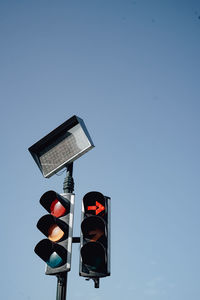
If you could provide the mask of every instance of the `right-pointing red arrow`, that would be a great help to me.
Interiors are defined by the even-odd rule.
[[[105,210],[105,208],[102,204],[97,201],[96,202],[96,206],[88,206],[88,208],[86,209],[91,210],[95,210],[95,214],[97,215],[104,210]]]

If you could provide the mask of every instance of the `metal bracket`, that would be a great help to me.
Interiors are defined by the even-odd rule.
[[[72,239],[72,243],[80,243],[80,237],[73,237]]]
[[[91,279],[94,281],[94,286],[95,288],[99,288],[100,283],[100,279],[99,278],[86,278],[85,280],[89,281]]]

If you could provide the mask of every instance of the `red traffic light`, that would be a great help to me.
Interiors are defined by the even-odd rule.
[[[50,211],[53,216],[57,217],[61,217],[61,216],[65,215],[66,212],[66,208],[62,205],[60,201],[57,200],[59,199],[54,199],[56,200],[53,200],[50,206]]]
[[[84,210],[86,214],[90,215],[94,215],[103,216],[105,213],[105,208],[106,210],[105,203],[105,197],[99,192],[90,192],[86,194],[83,199]]]
[[[49,213],[58,218],[70,212],[70,205],[69,201],[65,201],[67,200],[61,195],[53,191],[49,191],[45,193],[44,193],[40,199],[40,203]]]
[[[82,204],[82,215],[81,232],[80,247],[81,245],[80,254],[80,276],[92,278],[98,278],[108,276],[110,275],[110,198],[105,196],[99,192],[89,192],[83,197]]]
[[[87,206],[87,210],[90,211],[94,211],[94,214],[98,215],[99,214],[103,211],[105,210],[105,208],[102,204],[97,201],[96,201],[95,205],[91,206]]]

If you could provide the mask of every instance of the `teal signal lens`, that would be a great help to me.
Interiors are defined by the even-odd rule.
[[[50,256],[48,262],[47,260],[47,264],[52,268],[55,268],[60,267],[63,263],[63,259],[54,251]]]
[[[105,258],[106,260],[105,253],[105,249],[100,243],[96,242],[88,242],[88,243],[84,245],[81,249],[81,255],[83,263],[87,265],[91,270],[96,271],[102,271],[105,265]]]
[[[99,257],[95,257],[91,258],[91,260],[90,264],[92,264],[90,266],[93,271],[94,271],[98,270],[103,262],[103,259]]]

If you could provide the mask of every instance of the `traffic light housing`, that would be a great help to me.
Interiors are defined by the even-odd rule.
[[[83,197],[82,204],[81,226],[80,247],[80,267],[79,272],[80,276],[88,277],[93,279],[108,276],[110,275],[110,198],[105,196],[99,192],[89,192]]]
[[[40,218],[37,224],[37,228],[47,237],[39,242],[36,246],[34,251],[40,258],[46,262],[46,270],[45,274],[50,275],[55,275],[64,272],[70,271],[71,265],[72,238],[73,230],[73,223],[74,201],[74,194],[70,193],[66,193],[61,195],[53,191],[49,191],[44,193],[40,199],[40,203],[49,213]]]

